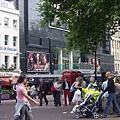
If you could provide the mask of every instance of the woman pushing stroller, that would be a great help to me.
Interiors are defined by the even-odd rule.
[[[74,113],[76,109],[76,107],[78,107],[80,103],[81,101],[82,103],[82,88],[85,88],[86,87],[86,83],[83,79],[82,77],[79,77],[75,79],[77,80],[73,83],[74,85],[74,91],[75,89],[72,101],[72,103],[73,103],[77,104],[75,105],[70,113]]]

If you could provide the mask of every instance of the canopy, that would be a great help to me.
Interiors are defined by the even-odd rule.
[[[11,86],[11,83],[9,82],[9,78],[0,78],[2,81],[2,86]]]
[[[18,79],[18,77],[13,77],[11,82],[10,83],[9,78],[0,78],[0,79],[2,82],[2,86],[11,86],[12,84],[16,84]]]

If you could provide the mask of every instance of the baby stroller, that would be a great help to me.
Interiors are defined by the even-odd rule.
[[[98,96],[96,101],[91,103],[90,100],[91,102],[91,100],[94,96],[94,94],[89,94],[85,100],[83,101],[85,102],[83,102],[77,107],[75,113],[74,111],[75,117],[75,119],[78,119],[83,116],[84,117],[94,117],[96,119],[100,118],[99,117],[99,112],[98,114],[99,108],[99,106],[101,102],[101,97],[102,99],[103,92],[100,92],[99,96]]]

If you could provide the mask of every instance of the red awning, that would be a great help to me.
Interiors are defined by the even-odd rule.
[[[0,78],[2,81],[2,86],[11,86],[11,83],[9,82],[9,78]]]

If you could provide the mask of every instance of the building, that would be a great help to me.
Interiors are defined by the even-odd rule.
[[[16,8],[19,9],[20,13],[20,52],[22,53],[20,56],[20,62],[21,70],[25,73],[30,74],[35,76],[37,72],[37,74],[45,74],[45,76],[52,74],[60,74],[65,70],[71,69],[72,70],[79,70],[83,72],[88,72],[93,74],[94,72],[94,59],[95,55],[94,54],[86,57],[82,56],[75,51],[68,53],[66,47],[66,41],[65,34],[67,30],[63,28],[56,28],[51,25],[45,26],[44,28],[40,28],[40,27],[39,23],[42,18],[41,16],[40,18],[38,11],[36,10],[37,6],[38,1],[40,0],[15,0]],[[96,53],[97,53],[98,69],[99,67],[100,72],[103,71],[108,71],[106,70],[113,71],[114,69],[114,60],[112,55],[110,55],[110,48],[108,51],[109,46],[105,44],[103,47],[99,47]],[[109,39],[108,41],[107,39],[107,44],[109,40],[109,44],[110,43]]]
[[[112,38],[111,42],[112,40],[111,45],[111,54],[114,55],[114,61],[115,71],[119,71],[117,72],[120,73],[120,29],[118,29],[118,33],[117,31],[112,37]]]
[[[20,59],[19,42],[19,11],[15,9],[15,8],[14,4],[3,0],[0,0],[0,79],[2,79],[1,77],[7,78],[11,77],[16,76],[14,70],[16,71],[20,71],[20,63],[19,65]],[[9,82],[8,79],[4,79],[3,81],[5,81]]]

